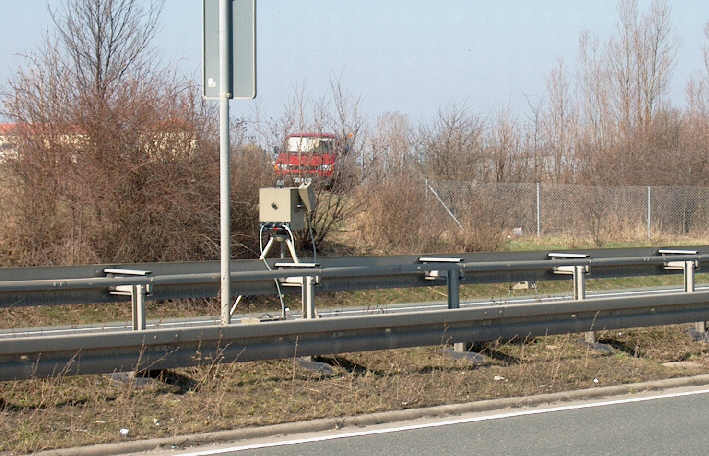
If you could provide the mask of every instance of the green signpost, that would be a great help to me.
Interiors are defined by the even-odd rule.
[[[229,5],[230,28],[229,37],[229,90],[230,98],[243,99],[252,99],[256,97],[257,88],[256,83],[256,0],[230,0]],[[203,0],[203,94],[206,99],[220,100],[220,70],[219,47],[219,0]]]
[[[233,98],[253,99],[256,95],[256,0],[203,0],[203,94],[205,98],[219,100],[220,112],[219,128],[220,144],[220,275],[221,324],[227,325],[231,322],[230,307],[231,293],[230,262],[231,258],[230,183],[229,100]]]

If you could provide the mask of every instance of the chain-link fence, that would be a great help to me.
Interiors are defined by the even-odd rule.
[[[454,181],[428,180],[424,182],[431,219],[447,218],[449,222],[461,226],[462,222],[478,215],[481,201],[487,201],[487,207],[493,207],[496,224],[504,229],[518,234],[591,236],[595,239],[651,237],[663,234],[703,234],[709,232],[709,187],[643,187],[639,186],[609,187],[545,184],[478,184]]]

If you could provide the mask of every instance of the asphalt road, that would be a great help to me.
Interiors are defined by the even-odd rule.
[[[307,455],[319,456],[332,455],[392,456],[435,455],[535,455],[543,456],[572,455],[705,455],[709,446],[709,389],[675,393],[669,397],[637,398],[559,406],[555,409],[511,410],[455,419],[469,422],[437,422],[405,426],[398,428],[378,428],[367,431],[349,430],[344,432],[365,434],[345,437],[330,433],[302,438],[301,443],[263,442],[255,445],[279,445],[259,448],[232,447],[232,449],[206,450],[175,454],[208,456],[213,454],[245,456]]]

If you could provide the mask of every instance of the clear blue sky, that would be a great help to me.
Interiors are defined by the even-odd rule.
[[[317,97],[327,92],[329,78],[340,76],[349,92],[362,97],[364,113],[373,118],[380,112],[397,111],[409,114],[414,120],[428,119],[439,108],[455,103],[464,103],[481,114],[490,114],[505,104],[521,115],[526,109],[525,95],[535,97],[544,96],[546,76],[559,57],[563,58],[571,72],[575,69],[579,33],[587,28],[604,40],[616,29],[616,0],[446,0],[442,2],[415,0],[359,0],[355,1],[321,0],[258,0],[258,20],[259,98],[254,102],[233,102],[232,111],[250,117],[256,104],[265,115],[277,115],[296,86],[304,86],[308,95]],[[22,61],[17,54],[38,47],[43,33],[51,27],[46,4],[57,5],[63,0],[5,1],[0,20],[0,84],[4,83]],[[156,45],[165,62],[176,61],[181,72],[199,78],[201,65],[201,0],[167,0]],[[681,0],[672,2],[674,30],[680,44],[671,93],[675,103],[682,105],[687,78],[702,69],[701,52],[704,25],[709,19],[709,0]],[[640,0],[643,9],[650,0]]]

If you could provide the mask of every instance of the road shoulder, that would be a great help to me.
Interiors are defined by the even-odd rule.
[[[709,385],[709,375],[691,376],[631,384],[601,387],[523,397],[505,398],[434,407],[381,412],[358,416],[330,418],[265,426],[154,439],[133,441],[45,451],[36,454],[40,456],[99,456],[135,454],[149,452],[153,455],[174,454],[196,446],[222,446],[230,443],[297,435],[328,431],[359,430],[364,427],[426,419],[432,419],[467,414],[500,410],[538,407],[548,405],[661,391],[670,389],[703,386]]]

